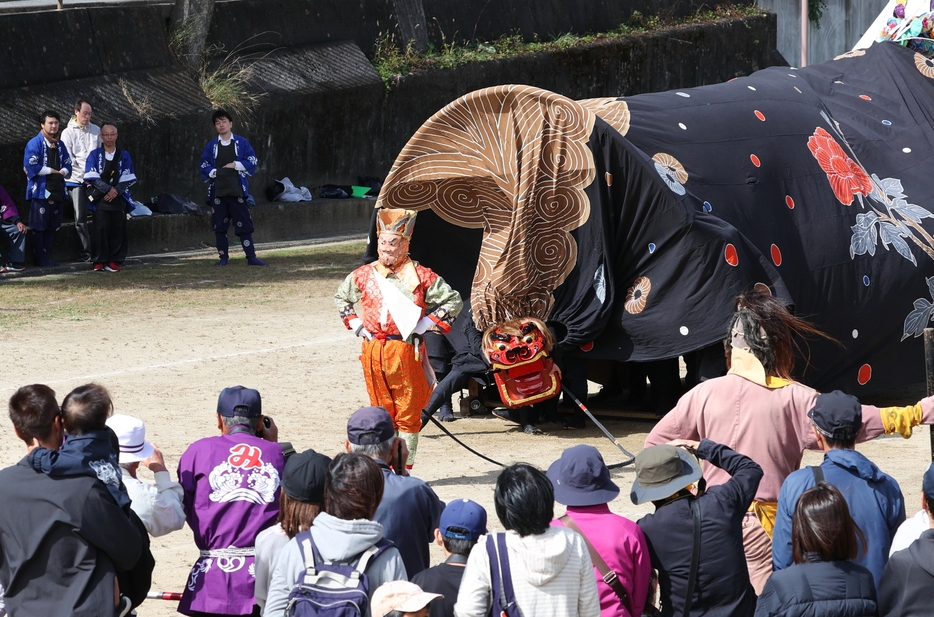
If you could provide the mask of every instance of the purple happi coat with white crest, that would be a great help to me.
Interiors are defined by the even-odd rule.
[[[254,543],[259,532],[274,524],[279,510],[280,479],[284,468],[284,458],[280,445],[255,436],[244,427],[235,427],[230,434],[205,438],[192,444],[181,457],[178,470],[179,481],[184,489],[184,507],[188,524],[193,532],[195,543],[201,554],[190,571],[178,609],[180,613],[190,615],[196,612],[236,615],[248,615],[253,611],[255,578],[254,563]]]

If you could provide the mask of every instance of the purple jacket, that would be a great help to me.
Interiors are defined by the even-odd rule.
[[[2,186],[0,186],[0,220],[14,225],[20,218],[17,207],[16,206],[12,199]]]
[[[178,470],[179,481],[184,490],[184,510],[197,547],[202,553],[191,570],[178,608],[178,612],[188,615],[198,612],[232,615],[250,614],[254,604],[254,543],[259,532],[274,524],[279,510],[280,479],[285,464],[281,446],[257,437],[247,432],[204,438],[192,444],[181,457]]]
[[[617,575],[628,593],[634,614],[630,614],[624,607],[616,593],[602,578],[594,566],[594,574],[596,578],[602,617],[641,617],[647,598],[651,568],[650,557],[644,533],[635,522],[612,513],[607,504],[592,506],[568,506],[566,514],[580,527],[597,552]],[[555,526],[564,526],[557,518],[551,524]]]

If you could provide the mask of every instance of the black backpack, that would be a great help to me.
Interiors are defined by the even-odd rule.
[[[324,561],[314,543],[309,530],[296,535],[296,539],[305,565],[305,571],[301,573],[289,595],[286,613],[289,617],[362,617],[367,614],[369,598],[369,580],[365,571],[369,564],[388,548],[392,546],[392,542],[382,539],[348,562],[340,563]]]

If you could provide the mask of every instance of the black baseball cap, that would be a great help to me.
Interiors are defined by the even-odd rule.
[[[299,501],[322,504],[324,500],[324,488],[327,471],[331,461],[331,458],[310,449],[293,455],[287,459],[284,469],[281,484],[282,488],[288,496]]]

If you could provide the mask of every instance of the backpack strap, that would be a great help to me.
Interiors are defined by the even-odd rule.
[[[511,572],[506,544],[506,533],[497,534],[497,551],[499,556],[503,586],[507,603],[503,608],[507,610],[516,604],[516,600],[512,582]]]
[[[378,542],[367,549],[355,558],[354,571],[351,577],[356,579],[361,577],[365,572],[370,563],[374,560],[386,550],[394,546],[394,543],[382,537]]]
[[[316,564],[317,550],[312,539],[310,532],[306,531],[296,536],[297,542],[305,567],[306,574],[313,576],[316,572]]]
[[[492,599],[491,616],[496,617],[495,610],[497,606],[503,606],[505,602],[502,595],[501,571],[501,567],[498,554],[496,550],[494,534],[488,534],[486,544],[486,550],[488,554],[491,572],[491,587]]]
[[[357,577],[364,573],[370,561],[380,550],[375,544],[361,553],[354,568],[354,575]]]
[[[492,617],[508,617],[510,605],[515,603],[515,599],[512,584],[507,551],[505,545],[505,534],[489,534],[487,537],[486,548],[489,558],[491,570],[492,605],[490,613]]]
[[[492,617],[506,617],[518,614],[515,595],[513,587],[506,543],[506,537],[504,533],[488,535],[486,547],[490,561],[491,571],[491,583],[493,598],[491,613]]]
[[[693,599],[694,590],[698,574],[701,538],[700,534],[701,528],[701,519],[699,499],[695,498],[691,500],[691,504],[693,523],[693,550],[687,590],[682,615],[684,617],[689,617]]]
[[[579,534],[585,542],[593,564],[597,569],[605,583],[610,586],[619,598],[629,614],[633,615],[630,604],[629,595],[619,578],[616,572],[611,569],[586,536],[578,525],[569,515],[566,514],[558,519],[564,526]]]
[[[821,466],[810,466],[815,482],[815,485],[821,482],[824,482],[825,480],[824,474]]]

